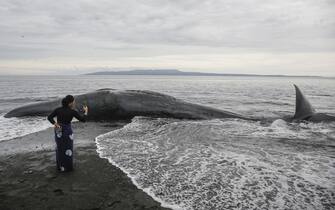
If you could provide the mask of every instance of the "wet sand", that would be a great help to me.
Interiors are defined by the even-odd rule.
[[[60,173],[56,171],[55,161],[54,142],[51,128],[43,131],[0,143],[0,210],[25,209],[85,209],[89,210],[108,209],[123,209],[127,210],[136,209],[166,209],[141,190],[137,188],[125,174],[119,169],[111,164],[105,159],[101,159],[97,153],[94,138],[100,134],[104,133],[120,127],[124,124],[119,122],[117,123],[77,123],[73,125],[75,138],[74,151],[74,160],[75,168],[73,172],[65,173]]]

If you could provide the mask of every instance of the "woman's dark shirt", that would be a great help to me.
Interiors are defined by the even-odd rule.
[[[53,124],[55,123],[54,117],[57,117],[57,122],[59,123],[66,124],[70,124],[73,118],[74,117],[80,121],[84,122],[86,121],[86,117],[81,115],[75,110],[74,110],[69,107],[60,107],[56,109],[46,118],[50,121],[49,122]]]

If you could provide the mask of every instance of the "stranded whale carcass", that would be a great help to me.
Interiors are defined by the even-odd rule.
[[[86,104],[89,108],[89,114],[87,119],[91,121],[100,120],[130,119],[136,116],[167,117],[183,119],[201,119],[224,118],[237,118],[249,120],[254,120],[254,119],[230,112],[191,103],[163,94],[150,91],[128,90],[101,89],[94,92],[75,96],[76,102],[79,110],[81,105]],[[14,109],[6,114],[5,117],[41,116],[45,116],[51,113],[55,108],[60,106],[60,99],[51,101],[36,103],[27,105]]]
[[[89,121],[101,120],[130,119],[136,116],[167,117],[182,119],[202,119],[225,118],[238,118],[248,120],[261,120],[226,111],[191,103],[163,94],[151,91],[129,90],[100,89],[94,92],[75,96],[78,105],[77,109],[80,109],[80,106],[84,104],[88,106],[90,110],[88,117]],[[302,120],[314,122],[323,122],[335,121],[335,116],[330,115],[323,113],[317,113],[307,99],[296,85],[295,86],[296,94],[296,108],[295,115],[286,119],[290,121],[295,120]],[[60,106],[60,99],[51,101],[36,103],[27,105],[14,109],[6,114],[5,117],[46,116],[53,111],[56,107]]]

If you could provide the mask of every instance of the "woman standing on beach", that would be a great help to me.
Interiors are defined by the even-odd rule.
[[[60,171],[69,171],[73,170],[73,134],[71,126],[71,122],[74,117],[82,122],[86,122],[86,117],[88,113],[88,106],[83,106],[84,114],[83,116],[79,114],[75,109],[74,111],[75,105],[75,100],[72,95],[68,95],[62,99],[62,107],[56,108],[48,117],[49,122],[53,124],[55,128],[55,139],[57,147],[56,148],[56,153],[57,169]],[[57,122],[53,119],[57,116]]]

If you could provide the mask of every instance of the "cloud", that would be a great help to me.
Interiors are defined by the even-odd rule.
[[[123,60],[122,65],[150,67],[151,63],[140,63],[133,59],[135,57],[150,61],[160,56],[171,56],[183,60],[187,60],[198,54],[210,59],[208,55],[221,57],[233,54],[242,58],[251,54],[261,56],[265,54],[270,59],[278,58],[282,53],[288,56],[296,54],[303,54],[316,62],[320,61],[319,56],[325,56],[325,60],[334,55],[335,45],[335,4],[330,0],[201,0],[125,0],[121,1],[107,0],[52,1],[48,0],[2,0],[0,4],[0,41],[0,72],[9,66],[15,67],[15,62],[24,63],[34,66],[45,66],[46,72],[51,59],[62,67],[78,62],[84,68],[99,60],[101,66],[113,63],[118,63]],[[334,62],[326,64],[322,63],[313,63],[316,68],[319,64],[321,69],[328,72],[334,68]],[[272,68],[275,74],[281,73],[279,69],[289,70],[293,68],[278,62],[276,68]],[[203,66],[204,69],[213,70],[219,67],[208,62],[208,67]],[[185,66],[174,62],[169,66]],[[246,69],[250,67],[246,66],[238,69]],[[189,63],[189,68],[196,66]],[[228,67],[222,64],[221,69]]]

